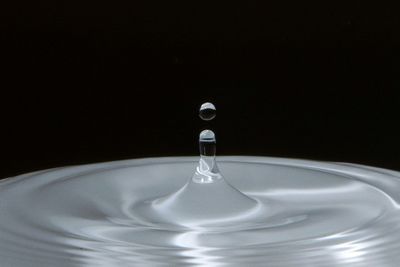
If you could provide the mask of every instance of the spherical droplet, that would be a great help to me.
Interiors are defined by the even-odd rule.
[[[216,115],[216,110],[215,106],[211,103],[209,102],[205,102],[207,103],[202,104],[199,111],[199,115],[201,119],[208,121],[214,119]]]

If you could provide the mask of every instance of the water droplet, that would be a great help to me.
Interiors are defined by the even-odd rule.
[[[205,130],[201,132],[199,136],[199,143],[200,155],[203,156],[208,156],[215,157],[216,153],[216,140],[214,132],[210,130]]]
[[[205,102],[207,103],[203,103],[200,108],[199,113],[200,118],[206,121],[208,121],[214,119],[216,115],[216,110],[215,106],[211,103],[209,102]]]
[[[214,132],[210,130],[204,130],[200,133],[199,137],[200,161],[193,179],[194,182],[203,183],[209,183],[213,182],[218,179],[222,178],[221,174],[220,174],[215,160],[216,156],[216,140]]]

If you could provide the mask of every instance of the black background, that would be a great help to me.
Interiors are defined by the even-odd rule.
[[[400,85],[400,62],[399,13],[393,2],[345,1],[303,1],[223,2],[185,1],[180,3],[168,1],[47,1],[3,2],[0,9],[1,99],[1,147],[0,178],[30,171],[59,166],[142,157],[177,155],[197,155],[198,131],[207,127],[214,129],[217,135],[219,154],[263,155],[361,163],[400,170],[399,98],[396,93]],[[197,116],[199,105],[205,101],[211,101],[218,107],[217,118],[210,124],[202,122]]]

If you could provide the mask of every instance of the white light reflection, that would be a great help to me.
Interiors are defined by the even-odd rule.
[[[219,249],[217,248],[207,247],[201,246],[199,240],[198,242],[198,237],[204,233],[196,231],[190,231],[183,233],[179,234],[175,237],[174,242],[175,245],[183,248],[179,253],[181,256],[189,258],[187,260],[187,264],[193,264],[197,266],[211,267],[215,267],[226,266],[226,264],[222,261],[224,260],[222,256],[213,255],[211,254]]]

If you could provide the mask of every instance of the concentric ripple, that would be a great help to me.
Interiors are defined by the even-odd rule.
[[[316,266],[320,267],[335,266],[399,266],[400,258],[400,173],[387,170],[358,165],[260,157],[220,157],[218,162],[221,172],[229,183],[257,202],[254,208],[236,218],[220,218],[209,225],[199,223],[195,213],[192,217],[179,217],[165,205],[158,205],[157,200],[179,190],[193,174],[198,158],[194,157],[131,160],[51,169],[7,179],[0,182],[0,267],[20,267],[131,266]]]

